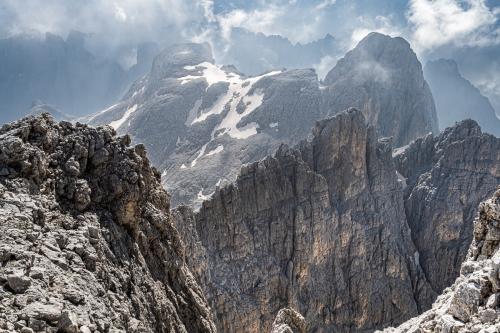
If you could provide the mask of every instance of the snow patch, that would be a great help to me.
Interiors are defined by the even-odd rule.
[[[191,167],[192,167],[196,166],[197,162],[205,153],[207,146],[209,142],[207,142],[207,143],[203,145],[199,152],[197,156],[191,163]]]
[[[203,188],[198,192],[197,197],[197,199],[200,201],[204,201],[210,199],[210,198],[213,194],[215,192],[213,192],[208,195],[204,195],[203,192]]]
[[[393,157],[395,157],[401,154],[406,151],[406,150],[409,146],[409,144],[398,148],[393,149],[392,156]]]
[[[141,94],[143,94],[145,90],[145,86],[144,85],[141,89],[137,90],[132,94],[131,98],[133,98],[139,94],[143,95]]]
[[[237,125],[243,118],[251,113],[262,104],[264,93],[256,93],[252,95],[247,95],[248,92],[253,84],[252,83],[242,89],[245,93],[242,98],[242,101],[245,106],[244,112],[240,113],[236,110],[237,103],[232,103],[229,111],[226,116],[216,128],[216,131],[223,130],[223,133],[227,133],[230,137],[238,139],[245,139],[258,133],[257,132],[258,124],[254,123],[249,124],[242,128],[238,128]]]
[[[116,103],[105,109],[96,113],[90,117],[89,117],[87,121],[89,122],[96,118],[96,117],[105,113],[112,110],[113,109],[119,105],[121,103]]]
[[[180,168],[181,169],[186,169],[187,168],[185,164],[182,164]]]
[[[192,66],[185,66],[184,69],[189,70],[203,69],[201,75],[189,75],[178,79],[184,84],[195,79],[204,78],[208,84],[207,88],[216,83],[221,82],[229,83],[226,93],[220,96],[214,104],[207,110],[202,110],[201,114],[192,120],[191,125],[200,122],[205,121],[209,116],[219,114],[223,112],[228,104],[229,108],[228,118],[225,125],[231,125],[235,120],[239,119],[255,110],[262,102],[262,96],[258,94],[247,96],[253,85],[263,77],[275,75],[281,73],[281,71],[270,72],[260,76],[249,78],[243,78],[239,75],[234,73],[224,71],[221,67],[207,62]],[[234,137],[241,137],[245,138],[257,133],[255,131],[251,131],[244,134],[239,133],[235,130],[236,126],[227,127],[228,132],[232,130]],[[241,100],[246,107],[245,114],[238,117],[238,113],[236,109]]]
[[[274,128],[278,127],[279,123],[277,122],[273,122],[275,123],[270,123],[269,126],[270,128]]]
[[[405,188],[406,190],[407,184],[407,179],[397,171],[396,172],[397,180],[402,186],[403,191]]]
[[[219,82],[230,82],[233,80],[237,80],[238,78],[223,70],[221,67],[208,62],[204,62],[197,65],[191,66],[185,66],[184,69],[191,71],[202,69],[202,75],[190,75],[178,78],[181,82],[181,84],[185,84],[191,81],[196,79],[203,78],[207,81],[208,85],[207,89],[212,85]]]
[[[206,156],[211,156],[219,153],[223,151],[224,148],[223,145],[220,145],[213,150],[207,153]]]
[[[123,124],[130,116],[132,114],[137,110],[138,105],[136,104],[129,108],[128,108],[121,119],[113,121],[110,123],[108,124],[116,130],[122,126]]]

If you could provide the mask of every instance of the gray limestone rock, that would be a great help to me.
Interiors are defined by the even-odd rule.
[[[299,313],[292,309],[286,308],[279,311],[274,321],[271,329],[271,333],[307,333],[305,319]]]
[[[393,136],[395,145],[400,146],[437,129],[434,102],[422,74],[421,65],[406,41],[371,33],[332,70],[324,82],[319,82],[316,73],[311,69],[278,70],[251,77],[243,75],[233,67],[214,64],[208,44],[188,44],[176,45],[162,52],[155,60],[151,72],[134,84],[119,103],[87,119],[90,123],[95,125],[110,124],[121,134],[129,133],[134,142],[144,143],[151,154],[152,161],[161,170],[163,183],[172,196],[173,207],[184,203],[197,207],[215,191],[216,187],[235,181],[242,165],[260,160],[272,154],[282,143],[293,146],[309,136],[315,122],[353,106],[362,110],[367,121],[383,136]],[[383,78],[368,75],[364,73],[380,74]],[[359,63],[371,68],[359,68]]]
[[[270,331],[272,323],[279,310],[291,306],[304,315],[311,331],[363,332],[397,323],[416,315],[431,304],[435,295],[428,284],[414,255],[416,250],[412,242],[404,211],[403,189],[397,179],[390,140],[377,140],[375,130],[366,124],[362,112],[353,109],[316,124],[311,142],[302,142],[295,150],[282,145],[275,155],[243,167],[236,182],[216,190],[215,194],[203,204],[199,212],[191,213],[185,207],[176,214],[176,225],[182,235],[186,235],[187,251],[192,253],[186,259],[204,290],[216,317],[219,332],[255,332]]]
[[[386,329],[385,333],[448,332],[466,333],[471,332],[500,332],[500,309],[497,305],[492,307],[488,306],[489,300],[496,297],[500,291],[499,287],[500,243],[496,236],[500,229],[498,217],[500,216],[500,188],[492,197],[479,206],[477,217],[474,222],[474,238],[468,252],[467,257],[462,266],[462,272],[453,285],[445,290],[443,294],[436,300],[431,309],[420,316],[412,319],[398,327]],[[489,242],[492,238],[497,240]]]
[[[471,120],[465,120],[445,130],[438,136],[429,135],[395,151],[394,159],[398,172],[406,179],[407,187],[405,191],[405,210],[409,225],[412,231],[412,238],[418,250],[420,263],[434,291],[440,293],[458,277],[461,264],[465,259],[469,245],[473,237],[473,220],[480,202],[488,198],[500,183],[500,139],[488,134],[483,134],[477,123]]]
[[[3,126],[0,130],[0,169],[8,169],[10,173],[0,176],[0,330],[17,331],[56,332],[216,332],[208,305],[199,286],[185,263],[185,252],[169,211],[169,195],[161,188],[159,171],[151,167],[143,146],[129,147],[127,138],[114,138],[115,131],[107,126],[96,129],[81,124],[57,123],[47,113]]]
[[[322,108],[331,115],[351,107],[355,107],[362,111],[369,123],[375,126],[379,134],[384,137],[393,137],[393,143],[395,147],[399,147],[430,132],[437,133],[438,129],[437,117],[433,97],[429,87],[423,76],[422,66],[407,41],[400,37],[394,38],[377,33],[371,33],[366,37],[351,51],[347,53],[327,75],[324,81],[325,87],[322,91]]]
[[[429,84],[435,100],[440,129],[444,129],[464,119],[470,118],[478,122],[484,132],[499,136],[500,134],[500,119],[496,117],[496,112],[487,97],[483,96],[479,90],[470,82],[463,77],[459,71],[458,65],[454,60],[446,59],[441,59],[433,61],[429,61],[424,68],[425,77]]]

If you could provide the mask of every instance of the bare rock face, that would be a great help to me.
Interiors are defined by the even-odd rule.
[[[377,140],[375,130],[366,124],[362,112],[351,110],[317,123],[312,141],[302,143],[295,150],[283,145],[274,156],[243,167],[236,183],[217,190],[211,199],[205,202],[197,214],[185,208],[177,211],[176,225],[182,235],[187,235],[187,251],[192,254],[186,258],[204,290],[216,317],[219,332],[257,332],[270,331],[275,317],[280,309],[290,306],[305,316],[311,332],[361,332],[402,322],[430,306],[435,295],[428,284],[414,255],[416,250],[412,242],[404,211],[403,188],[397,177],[391,154],[392,147],[389,139]]]
[[[204,200],[214,193],[216,186],[234,182],[243,164],[252,163],[273,154],[282,143],[292,146],[307,138],[315,122],[354,106],[362,111],[369,124],[374,126],[382,136],[393,136],[397,147],[437,129],[434,102],[423,76],[420,62],[405,40],[371,33],[332,70],[324,82],[319,82],[316,73],[311,69],[277,70],[254,76],[246,76],[233,67],[215,64],[207,44],[185,44],[172,46],[156,57],[151,72],[133,84],[120,102],[89,118],[90,123],[96,125],[109,124],[122,134],[128,133],[135,142],[143,142],[151,153],[152,160],[161,170],[163,183],[172,195],[172,206],[186,204],[199,208]]]
[[[480,202],[486,200],[500,184],[500,139],[488,134],[483,134],[477,123],[471,120],[465,120],[446,130],[438,136],[428,135],[395,152],[394,160],[398,171],[407,185],[405,193],[405,209],[413,240],[418,250],[419,260],[428,280],[435,292],[440,293],[448,286],[452,284],[459,275],[460,265],[465,259],[473,234],[472,222],[477,213],[477,208]]]
[[[474,224],[474,238],[465,261],[462,265],[460,275],[452,286],[446,289],[433,305],[432,309],[396,328],[391,328],[384,331],[388,333],[447,332],[463,333],[468,332],[500,332],[500,188],[492,198],[482,203],[479,207],[479,212]]]
[[[423,75],[422,67],[415,54],[407,41],[400,37],[394,38],[377,33],[371,33],[362,40],[352,51],[348,52],[326,76],[324,81],[325,87],[322,91],[322,109],[332,114],[342,111],[349,107],[355,107],[362,111],[369,123],[375,126],[381,136],[393,137],[395,148],[407,144],[413,140],[430,132],[437,133],[438,127],[436,111],[431,91]]]
[[[292,309],[286,308],[279,311],[274,321],[271,329],[271,333],[307,333],[305,319],[299,313]]]
[[[160,184],[160,175],[149,163],[143,146],[129,147],[130,138],[115,138],[113,129],[109,127],[94,129],[83,125],[64,122],[57,124],[46,114],[38,117],[30,117],[2,127],[0,133],[0,328],[9,331],[34,332],[216,332],[209,310],[202,292],[185,263],[183,247],[169,212],[169,197]]]

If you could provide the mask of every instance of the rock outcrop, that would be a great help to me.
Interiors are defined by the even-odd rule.
[[[274,321],[271,329],[271,333],[307,333],[307,328],[305,320],[299,313],[292,309],[286,308],[279,311]]]
[[[309,331],[362,332],[404,321],[430,306],[435,297],[418,263],[405,216],[402,185],[397,178],[391,154],[392,150],[390,139],[377,140],[374,128],[366,125],[362,112],[350,110],[316,124],[313,141],[301,143],[295,150],[283,145],[274,156],[244,167],[235,184],[218,189],[196,214],[184,207],[177,212],[176,225],[182,235],[189,235],[187,241],[188,263],[203,287],[214,314],[220,332],[256,332],[269,331],[274,318],[280,309],[290,306],[303,314],[309,324]]]
[[[0,331],[24,332],[216,332],[209,309],[202,292],[185,263],[183,247],[169,212],[169,197],[160,184],[160,174],[150,166],[143,146],[129,147],[130,137],[115,138],[113,129],[109,127],[95,129],[79,124],[73,125],[67,122],[55,123],[49,115],[45,114],[38,117],[30,117],[2,127],[0,131]]]
[[[412,237],[418,251],[419,261],[429,281],[435,292],[441,293],[444,288],[452,284],[459,274],[460,264],[464,261],[469,245],[472,240],[472,222],[477,213],[477,208],[480,202],[486,200],[495,190],[500,183],[500,139],[488,134],[483,134],[477,123],[471,120],[465,120],[445,130],[438,136],[429,135],[417,140],[406,147],[397,150],[394,157],[396,168],[407,185],[405,192],[405,207],[407,219],[412,232]]]
[[[461,267],[461,274],[454,284],[445,290],[444,294],[439,297],[431,309],[420,316],[409,321],[398,327],[385,330],[386,333],[451,332],[461,333],[472,332],[494,333],[500,331],[500,188],[492,198],[482,203],[479,207],[479,212],[474,224],[474,239],[469,249],[467,258]]]
[[[406,41],[376,34],[367,37],[332,70],[323,84],[319,82],[313,69],[278,70],[251,77],[244,75],[232,66],[215,65],[209,46],[205,44],[189,44],[175,45],[164,51],[154,60],[151,72],[133,85],[121,101],[89,119],[91,124],[109,124],[122,134],[129,133],[134,141],[144,143],[151,154],[153,163],[160,168],[164,185],[171,194],[173,207],[184,203],[198,207],[215,191],[216,186],[234,182],[242,165],[254,162],[272,154],[283,143],[293,146],[308,136],[315,122],[353,106],[358,106],[368,121],[384,136],[394,136],[397,147],[437,128],[432,97],[423,78],[420,63]],[[386,74],[383,80],[363,73],[379,73],[355,66],[354,62],[371,66]],[[379,51],[376,46],[381,40],[383,45]]]

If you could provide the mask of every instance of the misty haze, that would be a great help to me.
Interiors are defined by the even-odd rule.
[[[121,332],[238,333],[496,333],[500,330],[500,2],[496,0],[275,0],[267,1],[189,0],[0,0],[0,332],[117,333]]]

